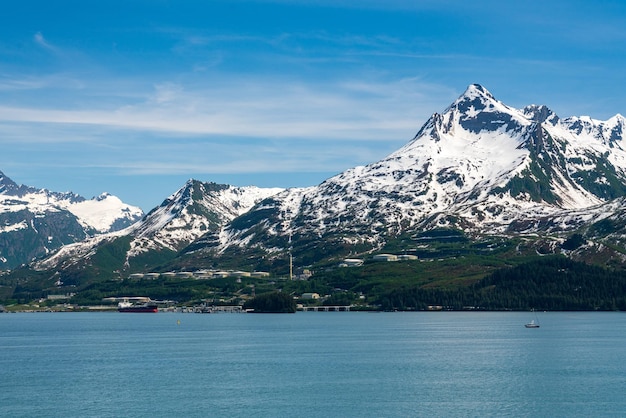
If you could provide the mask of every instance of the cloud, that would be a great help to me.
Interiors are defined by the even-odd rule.
[[[57,48],[52,45],[46,40],[41,32],[38,32],[34,34],[33,39],[35,43],[43,48],[44,48],[51,51],[57,51]]]
[[[198,85],[167,82],[154,85],[150,92],[135,93],[133,101],[128,100],[127,92],[121,97],[112,97],[82,109],[51,109],[34,107],[0,106],[0,121],[24,124],[39,123],[74,126],[91,126],[107,129],[130,130],[188,136],[209,135],[286,139],[365,141],[381,141],[407,136],[415,132],[430,114],[451,101],[456,95],[451,89],[407,78],[389,81],[350,80],[325,83],[305,83],[301,81],[285,81],[278,79],[258,79],[245,82],[238,80],[223,80],[212,85]],[[114,106],[106,103],[122,103]]]
[[[0,90],[5,92],[10,91],[31,90],[40,89],[45,84],[40,80],[16,79],[8,79],[4,80],[0,80]]]
[[[21,107],[5,104],[0,107],[0,145],[6,150],[0,158],[0,167],[14,160],[53,170],[98,170],[114,175],[196,175],[268,173],[337,173],[353,166],[370,163],[389,154],[409,141],[429,116],[450,103],[459,93],[445,86],[427,83],[418,78],[387,79],[367,77],[321,82],[257,76],[249,79],[223,77],[218,80],[165,81],[149,86],[127,80],[111,80],[95,85],[83,79],[82,89],[66,89],[62,108],[55,102],[48,108],[31,100]],[[53,79],[65,86],[68,80],[60,77],[47,79],[42,90],[58,91]]]

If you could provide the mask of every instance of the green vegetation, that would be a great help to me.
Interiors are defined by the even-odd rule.
[[[616,174],[617,170],[607,159],[601,159],[596,161],[596,166],[594,170],[583,171],[572,174],[572,178],[579,184],[587,190],[591,191],[595,195],[606,200],[614,199],[626,195],[626,187]]]
[[[496,271],[484,279],[469,286],[462,286],[455,288],[431,288],[420,286],[394,290],[380,297],[379,301],[383,309],[420,310],[437,308],[457,310],[468,309],[499,310],[528,310],[532,308],[542,310],[626,310],[626,273],[609,271],[596,266],[591,266],[562,257],[555,256],[529,262],[515,267]]]
[[[612,229],[615,224],[601,221],[587,231],[563,237],[564,241],[549,237],[470,237],[458,230],[444,229],[398,236],[378,251],[384,253],[415,255],[420,259],[391,262],[373,262],[371,253],[359,254],[347,247],[320,263],[305,267],[315,273],[306,280],[287,280],[286,275],[289,270],[287,254],[265,257],[252,247],[242,253],[215,259],[203,252],[193,252],[193,257],[174,257],[173,253],[154,255],[141,260],[151,267],[142,268],[141,263],[120,270],[129,241],[123,238],[101,245],[89,264],[66,269],[62,272],[37,272],[24,268],[0,276],[0,303],[5,305],[37,303],[44,307],[58,302],[45,299],[51,295],[73,295],[67,302],[76,306],[99,305],[104,298],[134,295],[172,301],[179,305],[191,306],[209,303],[216,305],[244,305],[262,312],[295,309],[294,299],[305,293],[318,293],[322,298],[298,300],[302,305],[352,305],[351,310],[411,310],[444,309],[524,310],[532,308],[546,310],[626,310],[626,272],[621,262],[624,249],[617,243],[605,241],[596,246],[606,252],[586,252],[594,246],[594,236],[600,229]],[[169,271],[192,271],[203,268],[268,271],[273,274],[269,277],[232,277],[200,280],[188,277],[162,276],[158,278],[131,279],[128,272]],[[348,255],[352,258],[361,258],[365,263],[359,267],[338,267],[341,260]],[[294,254],[294,265],[302,267],[311,254]],[[567,255],[586,262],[574,261],[559,255],[561,249],[568,250]]]
[[[562,248],[566,250],[574,250],[578,248],[585,243],[585,241],[584,237],[580,234],[574,234],[566,240],[562,245]]]
[[[253,309],[254,313],[296,313],[296,305],[292,296],[279,292],[273,292],[271,293],[261,294],[246,302],[243,306],[244,309]]]

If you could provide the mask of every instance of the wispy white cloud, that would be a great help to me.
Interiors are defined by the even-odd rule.
[[[70,92],[83,89],[88,83],[76,77],[66,74],[56,73],[58,74],[47,74],[39,76],[30,75],[22,76],[17,76],[13,74],[0,74],[0,91],[5,92],[18,91],[25,92],[30,91],[39,95],[39,101],[34,100],[30,102],[41,103],[43,98],[42,93],[46,93],[46,89],[54,89],[63,91],[72,98],[75,93]]]
[[[276,80],[226,81],[217,86],[201,86],[170,82],[158,84],[140,100],[117,106],[92,104],[92,108],[78,109],[52,109],[30,106],[0,106],[0,120],[11,123],[39,123],[63,125],[91,125],[109,129],[126,129],[150,132],[160,132],[178,135],[222,135],[244,137],[296,139],[330,139],[350,141],[381,141],[404,136],[416,130],[418,123],[452,99],[455,93],[443,86],[430,85],[417,79],[403,79],[389,82],[353,81],[337,81],[326,84]],[[124,103],[124,98],[112,101]]]
[[[0,166],[8,166],[8,161],[19,160],[32,166],[48,167],[52,170],[96,170],[114,175],[205,175],[209,178],[216,174],[244,175],[258,173],[337,173],[353,166],[370,163],[394,151],[412,138],[424,121],[435,111],[440,111],[458,95],[449,87],[425,82],[419,78],[388,79],[367,77],[321,82],[263,77],[244,79],[223,77],[218,80],[168,81],[153,84],[150,89],[128,80],[108,80],[94,86],[84,79],[82,88],[74,92],[68,91],[63,105],[35,106],[36,101],[28,100],[22,106],[0,105],[0,146],[9,151],[0,156]],[[41,89],[61,89],[48,78]],[[60,85],[68,81],[58,77]]]
[[[45,38],[41,32],[38,32],[33,35],[33,39],[35,43],[43,48],[44,48],[51,51],[57,51],[57,48],[48,42]]]
[[[29,90],[33,90],[38,89],[43,87],[44,83],[39,79],[12,79],[0,79],[0,91],[10,91]]]

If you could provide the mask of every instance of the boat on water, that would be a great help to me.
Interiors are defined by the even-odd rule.
[[[525,324],[525,327],[528,328],[539,328],[540,326],[535,320],[531,320],[530,322]]]
[[[540,326],[534,309],[530,311],[535,314],[535,319],[533,319],[528,323],[525,324],[525,327],[528,328],[539,328]]]
[[[126,313],[154,313],[158,312],[158,305],[152,301],[148,301],[137,303],[132,302],[128,300],[118,302],[118,311]]]

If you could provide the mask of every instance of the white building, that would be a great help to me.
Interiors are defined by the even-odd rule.
[[[364,261],[365,260],[359,259],[344,259],[339,265],[339,267],[358,267],[363,265]]]
[[[146,273],[145,275],[144,273],[144,278],[150,280],[155,280],[159,278],[161,274],[159,273]]]
[[[391,254],[378,254],[373,256],[373,260],[376,261],[388,261],[386,262],[394,261],[398,261],[398,256]]]
[[[213,279],[214,275],[213,271],[205,270],[197,270],[199,271],[194,271],[193,274],[194,278],[201,280]]]
[[[229,271],[229,276],[232,277],[238,278],[245,277],[250,277],[251,275],[251,273],[250,272],[240,271],[231,271],[230,273]]]

